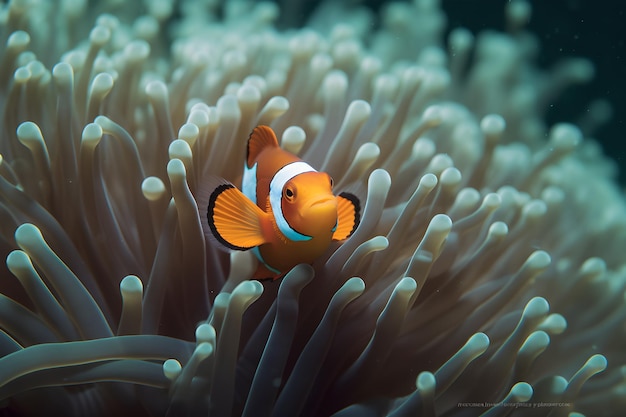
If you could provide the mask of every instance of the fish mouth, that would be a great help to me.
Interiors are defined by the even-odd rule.
[[[333,201],[334,199],[330,197],[325,198],[319,199],[313,202],[309,207],[312,207],[328,203]]]
[[[337,207],[336,200],[331,197],[322,197],[311,202],[300,212],[302,220],[305,220],[305,224],[309,225],[315,229],[318,235],[320,230],[329,230],[333,227],[337,220]]]

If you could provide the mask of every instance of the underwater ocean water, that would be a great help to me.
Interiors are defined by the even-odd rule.
[[[621,416],[626,406],[626,202],[624,198],[624,7],[617,2],[456,0],[275,2],[200,0],[121,1],[117,0],[15,0],[0,2],[0,293],[0,416],[476,416]],[[356,227],[333,241],[311,264],[299,264],[274,280],[255,280],[260,246],[244,251],[221,248],[209,226],[216,209],[230,237],[247,239],[254,223],[233,205],[220,206],[217,190],[245,189],[244,162],[251,153],[248,136],[259,125],[270,126],[282,148],[308,163],[281,177],[282,190],[267,184],[272,201],[240,204],[255,212],[272,209],[273,232],[284,245],[273,247],[276,258],[291,259],[288,204],[294,196],[294,179],[318,169],[333,178],[333,194],[342,196]]]
[[[604,2],[600,4],[577,0],[559,0],[547,2],[538,1],[532,2],[534,10],[529,27],[538,37],[541,47],[537,59],[538,66],[552,66],[564,57],[585,57],[593,63],[595,73],[593,79],[554,98],[546,115],[549,124],[561,121],[579,121],[594,103],[609,104],[611,117],[594,132],[594,137],[602,144],[604,152],[615,160],[619,165],[618,180],[621,185],[626,184],[626,149],[623,138],[626,109],[626,83],[621,74],[626,73],[626,31],[621,23],[626,15],[626,10],[620,2]],[[450,20],[450,27],[462,26],[477,30],[484,28],[500,28],[504,26],[501,17],[501,1],[488,1],[479,3],[449,0],[441,2]]]

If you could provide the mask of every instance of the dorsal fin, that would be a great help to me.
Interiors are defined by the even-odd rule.
[[[263,150],[268,147],[278,147],[279,145],[275,134],[269,126],[262,125],[256,127],[249,136],[247,148],[246,162],[249,169],[254,165],[254,161]]]

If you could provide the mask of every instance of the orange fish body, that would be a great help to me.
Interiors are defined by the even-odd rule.
[[[327,173],[317,171],[296,156],[280,148],[274,132],[268,126],[259,126],[252,131],[248,143],[241,192],[231,184],[222,184],[213,191],[209,200],[207,215],[208,225],[213,236],[226,247],[237,250],[252,250],[260,262],[254,277],[276,279],[299,263],[311,263],[325,252],[333,240],[343,240],[350,236],[358,225],[360,213],[359,200],[354,196],[345,192],[335,197],[332,191],[333,181]]]

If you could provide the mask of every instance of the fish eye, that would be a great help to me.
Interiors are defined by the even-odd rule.
[[[283,194],[286,199],[291,202],[295,197],[295,189],[291,187],[286,187]]]
[[[330,184],[331,190],[334,186],[334,180],[333,178],[329,176],[330,182]]]

